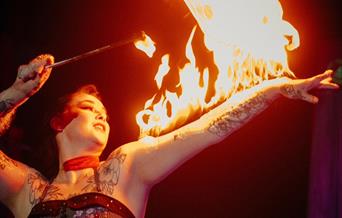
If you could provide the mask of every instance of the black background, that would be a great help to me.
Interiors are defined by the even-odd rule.
[[[311,132],[313,124],[312,114],[315,107],[304,102],[292,101],[281,98],[260,116],[219,144],[211,147],[191,160],[166,179],[152,189],[147,207],[146,217],[258,217],[263,218],[306,217],[308,198]],[[166,53],[171,54],[175,66],[184,59],[184,47],[190,32],[195,22],[182,1],[149,1],[90,1],[86,0],[60,1],[5,1],[0,2],[0,62],[0,90],[8,88],[14,81],[18,66],[27,62],[42,53],[51,53],[58,61],[127,37],[143,29],[157,42],[157,58]],[[17,158],[33,167],[39,164],[39,160],[29,162],[25,161],[33,150],[42,124],[42,115],[49,105],[56,97],[75,89],[82,84],[95,83],[103,94],[110,117],[111,130],[109,142],[104,156],[119,145],[137,139],[139,130],[135,122],[135,114],[142,109],[145,101],[157,91],[153,78],[159,64],[159,58],[150,59],[131,45],[127,45],[87,59],[55,69],[46,85],[33,97],[18,110],[17,117],[13,125],[12,134],[16,134],[16,140],[13,144],[3,143],[2,148],[15,158],[18,141],[27,153]],[[299,78],[307,77],[323,72],[330,61],[342,56],[342,8],[338,1],[287,0],[282,2],[284,10],[284,18],[296,27],[301,37],[301,47],[288,55],[291,68]],[[0,212],[5,217],[7,213],[4,207]]]

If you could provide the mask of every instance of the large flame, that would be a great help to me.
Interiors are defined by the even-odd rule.
[[[249,88],[269,79],[285,76],[294,76],[287,63],[287,50],[293,50],[299,46],[299,35],[292,25],[282,19],[283,13],[280,2],[275,0],[184,0],[204,34],[204,42],[207,48],[213,52],[214,61],[218,71],[214,86],[214,93],[208,99],[209,73],[208,67],[201,72],[196,65],[196,61],[192,46],[192,40],[197,28],[193,29],[186,46],[186,56],[190,62],[179,68],[179,82],[178,86],[181,90],[181,95],[161,88],[163,79],[169,71],[169,55],[164,55],[155,79],[160,92],[147,101],[144,109],[137,114],[137,122],[140,128],[141,137],[147,135],[157,136],[169,132],[211,109],[236,93]]]

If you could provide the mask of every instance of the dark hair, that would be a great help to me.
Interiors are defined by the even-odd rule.
[[[45,116],[44,128],[42,132],[44,138],[42,142],[42,146],[39,146],[39,151],[35,153],[39,155],[43,154],[44,157],[38,157],[35,159],[44,159],[40,163],[35,166],[41,173],[49,179],[53,179],[57,174],[59,169],[58,149],[55,137],[57,133],[52,129],[50,125],[50,121],[53,117],[63,113],[66,109],[68,104],[76,94],[82,93],[94,96],[95,97],[100,100],[103,100],[95,85],[91,84],[87,84],[74,91],[59,98],[49,107],[51,107],[49,111]]]
[[[64,112],[66,108],[66,107],[73,97],[73,96],[77,94],[82,93],[94,96],[95,97],[101,101],[103,99],[102,98],[95,85],[91,84],[88,84],[81,87],[75,91],[65,95],[57,99],[57,101],[55,105],[50,112],[48,116],[49,121],[50,123],[50,119],[51,119],[58,114],[60,114]]]

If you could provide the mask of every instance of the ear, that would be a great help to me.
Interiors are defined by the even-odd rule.
[[[54,116],[50,121],[50,127],[57,133],[62,132],[65,126],[65,122],[64,124],[62,117],[61,119],[61,116]]]
[[[65,127],[76,117],[77,117],[77,113],[75,112],[69,111],[71,110],[67,110],[62,113],[60,113],[54,116],[50,121],[50,126],[56,133],[61,132],[62,132]]]

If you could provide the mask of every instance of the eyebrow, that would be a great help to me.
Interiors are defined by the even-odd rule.
[[[78,106],[82,104],[83,103],[89,103],[93,105],[95,105],[95,102],[91,100],[83,100],[81,101],[77,104]],[[105,107],[102,107],[102,109],[105,113],[108,117],[108,113]]]

